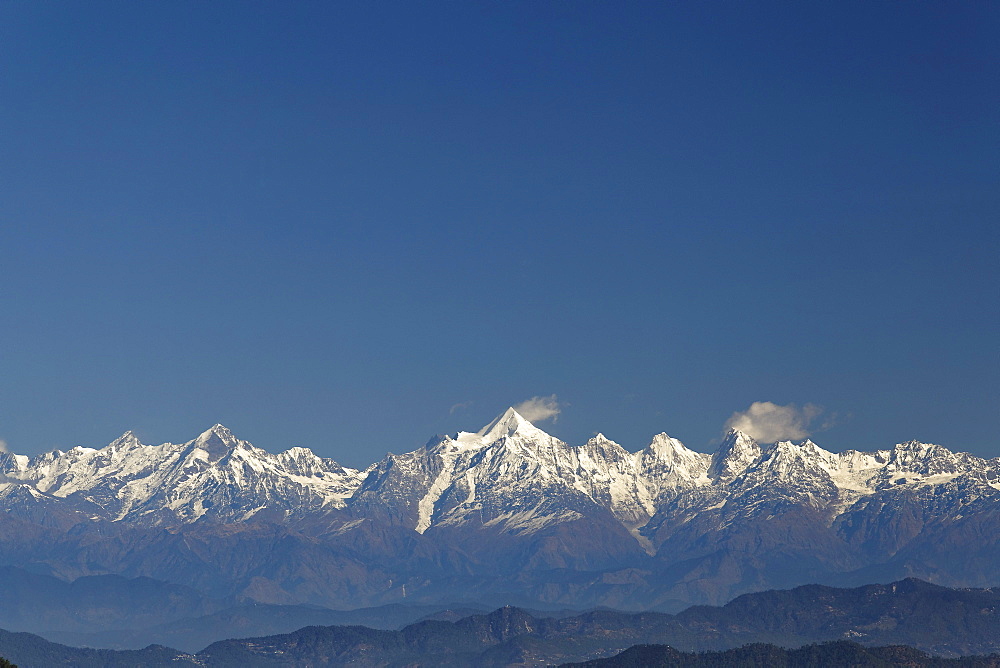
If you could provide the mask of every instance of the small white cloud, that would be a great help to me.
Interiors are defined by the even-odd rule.
[[[8,445],[6,441],[2,439],[0,439],[0,453],[9,453]]]
[[[463,410],[473,405],[474,402],[470,400],[452,405],[449,411],[449,414],[454,414],[456,411]]]
[[[782,406],[769,402],[754,402],[747,411],[734,413],[725,424],[726,428],[738,430],[763,443],[769,443],[784,440],[799,440],[807,438],[811,434],[809,423],[822,412],[821,408],[812,404],[806,404],[801,409],[794,404]]]
[[[558,402],[556,394],[545,397],[537,396],[533,397],[514,406],[514,410],[524,418],[530,422],[538,422],[551,419],[555,423],[563,407],[568,404]]]

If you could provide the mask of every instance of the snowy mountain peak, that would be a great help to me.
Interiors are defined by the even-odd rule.
[[[142,445],[137,436],[133,431],[129,430],[124,433],[112,442],[109,447],[115,450],[128,449],[137,446]]]
[[[827,472],[839,468],[839,459],[836,455],[821,448],[809,439],[799,444],[788,441],[779,441],[765,446],[762,450],[763,459],[758,468],[779,472],[798,471],[809,470],[815,472],[822,470]]]
[[[653,452],[662,453],[673,453],[679,451],[688,451],[681,441],[672,438],[663,431],[653,437],[647,449]]]
[[[719,448],[713,456],[711,465],[708,472],[710,477],[726,480],[738,476],[749,466],[761,457],[762,451],[756,440],[739,430],[731,429],[727,434]]]
[[[963,465],[958,456],[943,446],[913,440],[898,444],[888,454],[888,469],[900,472],[904,471],[929,475],[957,472]]]
[[[221,424],[217,423],[200,434],[195,440],[195,442],[205,442],[213,438],[213,437],[218,438],[225,442],[231,442],[235,443],[237,440],[230,430]]]
[[[586,442],[586,446],[593,447],[603,447],[622,448],[619,444],[605,436],[604,434],[599,432],[592,437]],[[627,451],[621,450],[627,454]]]
[[[230,452],[243,443],[243,442],[236,438],[229,429],[220,424],[216,424],[202,433],[190,443],[196,448],[203,450],[208,453],[209,461],[215,461],[223,457]]]
[[[833,453],[819,446],[810,439],[807,439],[798,446],[801,452],[810,457],[825,461],[837,460],[837,456]]]
[[[696,481],[708,482],[705,477],[712,456],[690,450],[680,440],[672,438],[665,433],[655,435],[647,447],[633,455],[636,467],[647,480],[647,484],[655,497],[665,489],[674,489],[679,485],[696,484]]]
[[[536,427],[520,415],[512,406],[506,411],[480,430],[476,435],[485,445],[504,438],[519,435],[529,439],[550,436]]]

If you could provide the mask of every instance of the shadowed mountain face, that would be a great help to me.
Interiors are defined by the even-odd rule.
[[[143,445],[129,432],[101,450],[79,447],[34,458],[0,453],[0,563],[67,581],[93,576],[148,578],[193,592],[197,601],[162,622],[214,612],[222,606],[254,603],[348,609],[397,603],[433,605],[463,601],[478,605],[679,610],[694,603],[720,603],[742,593],[811,582],[850,585],[915,576],[954,587],[995,585],[1000,553],[1000,459],[986,460],[913,441],[878,452],[829,453],[812,442],[764,444],[732,431],[714,454],[697,453],[663,433],[634,454],[600,434],[579,447],[561,442],[509,410],[481,430],[436,438],[413,452],[387,456],[364,471],[350,469],[298,447],[273,455],[235,437],[219,424],[185,444]],[[111,615],[102,630],[119,630],[124,622]]]

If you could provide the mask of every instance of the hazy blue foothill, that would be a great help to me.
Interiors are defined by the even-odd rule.
[[[374,628],[394,629],[428,616],[444,617],[483,611],[466,608],[393,604],[372,608],[345,611],[302,605],[274,605],[242,600],[208,598],[189,588],[144,578],[129,579],[118,576],[84,576],[71,583],[50,576],[34,574],[17,568],[0,567],[0,586],[3,592],[3,605],[0,609],[0,627],[9,630],[30,630],[53,641],[68,645],[120,649],[141,649],[152,644],[169,646],[193,653],[219,639],[289,632],[310,625],[363,625]]]
[[[1000,599],[993,590],[954,590],[910,579],[890,584],[841,589],[811,585],[789,590],[744,595],[722,607],[696,606],[675,615],[604,610],[564,616],[550,616],[510,607],[449,621],[424,620],[393,631],[362,626],[309,626],[287,634],[219,641],[192,655],[158,646],[129,651],[79,649],[51,643],[34,635],[0,632],[0,653],[23,666],[73,665],[342,666],[540,666],[611,656],[603,665],[791,665],[916,665],[997,666],[1000,637],[996,633]],[[742,647],[727,653],[680,656],[680,652],[714,652]],[[971,657],[948,662],[933,657]],[[786,652],[782,647],[803,649]],[[655,644],[661,647],[633,647]]]

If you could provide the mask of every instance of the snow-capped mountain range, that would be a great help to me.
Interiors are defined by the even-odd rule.
[[[33,457],[0,453],[0,505],[8,520],[67,531],[67,537],[90,532],[123,537],[119,552],[85,562],[65,555],[82,547],[63,547],[57,556],[35,544],[0,554],[9,563],[39,564],[65,576],[96,573],[142,574],[186,583],[180,572],[164,575],[162,566],[141,551],[174,535],[192,536],[225,530],[225,536],[283,535],[307,574],[286,562],[270,563],[264,553],[237,573],[218,570],[229,559],[170,541],[171,549],[184,551],[187,569],[211,562],[213,577],[229,577],[236,589],[259,600],[328,603],[331,596],[348,596],[360,603],[378,603],[434,591],[444,576],[470,591],[516,590],[530,601],[622,604],[622,596],[666,606],[665,601],[712,602],[737,592],[880,568],[897,575],[937,575],[944,584],[990,585],[985,567],[1000,549],[989,531],[1000,524],[1000,458],[988,460],[912,440],[878,452],[828,452],[811,441],[763,444],[732,430],[714,454],[697,453],[664,433],[655,436],[647,447],[633,454],[601,434],[576,447],[551,436],[510,409],[478,431],[439,437],[407,454],[390,454],[364,471],[347,468],[299,447],[274,455],[241,440],[219,424],[184,444],[142,445],[130,431],[102,449],[79,447]],[[948,541],[964,544],[958,563],[942,552]],[[327,593],[307,584],[322,574]],[[553,573],[590,573],[577,579]]]
[[[22,455],[6,455],[0,462],[6,482],[0,485],[0,499],[24,488],[37,499],[61,500],[69,507],[90,512],[93,517],[114,521],[163,523],[192,522],[206,515],[225,521],[242,521],[264,511],[292,516],[344,507],[344,502],[362,482],[363,476],[356,470],[342,467],[332,460],[320,458],[305,448],[295,448],[273,455],[233,436],[227,428],[218,424],[184,444],[143,445],[130,430],[104,448],[96,449],[79,446],[65,452],[55,451],[30,459]]]
[[[581,446],[570,446],[531,424],[511,408],[480,430],[440,438],[413,452],[387,457],[361,472],[297,447],[274,455],[235,437],[226,427],[217,424],[185,444],[144,445],[129,431],[101,450],[79,446],[66,452],[54,451],[30,459],[22,455],[0,455],[0,500],[25,490],[36,499],[47,499],[107,520],[161,524],[189,523],[207,517],[223,521],[246,521],[257,515],[298,517],[350,508],[357,511],[377,508],[421,534],[433,526],[473,524],[527,534],[598,508],[608,511],[626,528],[634,533],[679,496],[694,493],[723,501],[741,499],[745,508],[756,490],[780,491],[792,501],[838,512],[863,497],[888,488],[933,486],[964,479],[983,488],[984,494],[1000,488],[1000,458],[986,460],[914,440],[880,452],[828,452],[809,440],[796,444],[788,441],[762,446],[741,431],[731,431],[714,454],[698,453],[662,432],[644,449],[632,454],[600,433]]]

